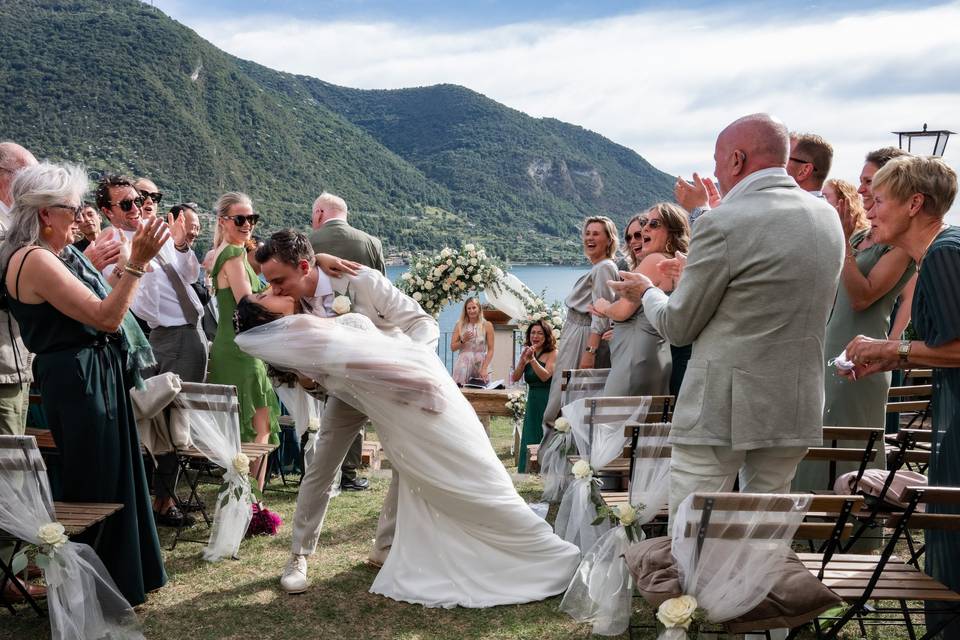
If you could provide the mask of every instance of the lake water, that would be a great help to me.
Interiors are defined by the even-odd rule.
[[[553,302],[562,302],[573,286],[578,278],[588,270],[588,266],[524,265],[512,266],[508,271],[517,277],[533,291],[538,294],[545,290],[544,300],[549,304]],[[449,305],[442,310],[438,319],[441,333],[452,332],[459,317],[463,302],[453,305]],[[408,270],[408,266],[389,266],[387,270],[387,276],[392,282],[396,282],[404,272]]]

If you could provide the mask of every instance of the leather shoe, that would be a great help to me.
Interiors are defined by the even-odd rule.
[[[361,491],[369,489],[369,481],[365,478],[357,477],[352,480],[341,480],[341,489],[348,491]]]
[[[183,528],[195,525],[195,520],[192,516],[182,513],[176,506],[172,506],[164,513],[160,514],[155,512],[155,520],[158,525],[162,526]]]
[[[289,594],[297,594],[305,592],[308,586],[307,577],[307,565],[306,556],[297,554],[292,554],[283,571],[280,582],[283,590]]]
[[[25,598],[21,592],[9,579],[5,584],[2,594],[0,594],[0,600],[10,603],[15,603],[24,602]],[[24,583],[18,578],[18,582],[23,585],[32,598],[38,599],[46,597],[46,588],[42,586],[28,583]]]

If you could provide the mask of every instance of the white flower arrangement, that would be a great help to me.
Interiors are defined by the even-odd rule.
[[[558,417],[554,423],[554,429],[558,432],[563,433],[568,433],[571,429],[571,423],[567,419],[562,417]]]
[[[637,510],[630,504],[617,505],[617,516],[619,521],[622,526],[629,526],[636,522],[637,516]]]
[[[234,472],[241,477],[246,476],[249,474],[250,461],[247,455],[241,452],[234,457],[232,461],[232,467]]]
[[[342,315],[350,312],[352,305],[351,299],[345,295],[339,295],[335,297],[331,306],[332,311],[338,315]]]
[[[319,431],[320,427],[320,417],[310,417],[308,422],[307,431],[315,433]]]
[[[44,552],[48,554],[63,547],[69,541],[66,535],[64,526],[58,522],[54,521],[43,525],[38,528],[37,536],[41,542],[41,546],[45,548]]]
[[[657,610],[656,617],[667,629],[674,628],[682,628],[687,631],[694,619],[698,606],[697,600],[693,596],[687,595],[682,595],[678,597],[669,599],[661,603]]]
[[[508,400],[505,404],[506,408],[511,411],[513,419],[516,423],[520,423],[524,419],[526,406],[526,401],[527,393],[525,389],[508,393]]]
[[[494,260],[488,257],[483,249],[473,244],[466,244],[459,250],[444,247],[439,253],[429,257],[423,257],[412,262],[410,271],[403,274],[396,284],[398,288],[418,302],[427,311],[436,316],[448,304],[460,302],[468,291],[481,291],[498,280],[503,273]]]
[[[587,479],[591,479],[593,476],[593,470],[590,465],[586,460],[581,459],[572,465],[572,472],[575,478],[580,480]]]

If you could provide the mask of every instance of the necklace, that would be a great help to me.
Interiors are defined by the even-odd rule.
[[[939,236],[949,225],[942,223],[938,230],[933,236],[927,243],[917,262],[917,269],[919,270],[930,248]]]

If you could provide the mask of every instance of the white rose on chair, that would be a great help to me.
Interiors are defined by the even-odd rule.
[[[576,479],[587,479],[592,477],[593,471],[588,461],[580,459],[572,466],[572,472]]]
[[[571,425],[569,421],[566,418],[560,417],[554,421],[554,427],[555,431],[562,433],[566,433],[570,431]]]
[[[667,628],[674,628],[679,627],[688,630],[698,606],[697,600],[693,597],[688,595],[683,595],[678,597],[669,599],[663,602],[659,607],[656,615],[658,620]]]
[[[352,307],[351,299],[345,295],[337,295],[335,298],[331,306],[332,311],[338,315],[342,315],[349,312]]]
[[[240,476],[247,476],[249,473],[250,460],[243,452],[239,453],[233,458],[232,463],[233,470]]]
[[[58,522],[50,522],[39,527],[37,535],[43,545],[51,547],[53,549],[58,549],[68,542],[68,538],[65,534],[65,528]]]
[[[620,524],[624,526],[630,526],[636,521],[637,515],[637,510],[631,505],[627,504],[623,504],[617,506],[617,514]]]

